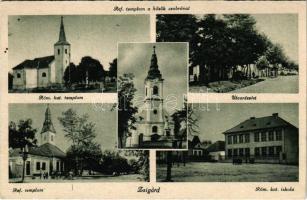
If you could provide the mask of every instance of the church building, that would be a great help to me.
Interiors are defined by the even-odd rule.
[[[163,86],[164,80],[158,66],[158,61],[157,56],[155,51],[155,47],[153,47],[153,53],[151,59],[151,64],[149,70],[145,79],[144,84],[145,96],[143,105],[139,108],[139,112],[137,118],[136,126],[136,130],[131,130],[132,134],[130,138],[129,136],[126,141],[126,147],[145,148],[177,148],[179,141],[175,138],[174,127],[174,123],[171,117],[164,108],[163,103]]]
[[[44,173],[50,175],[55,172],[64,172],[65,168],[64,163],[66,155],[61,149],[56,146],[56,132],[52,122],[51,113],[49,106],[48,106],[45,112],[45,118],[42,129],[40,133],[40,138],[37,138],[40,143],[39,147],[32,147],[28,148],[26,153],[27,157],[25,161],[25,176],[39,176]],[[23,157],[22,159],[23,152],[19,149],[12,149],[9,153],[9,165],[10,175],[13,177],[22,177]]]
[[[54,45],[54,51],[53,55],[43,57],[35,58],[31,60],[27,59],[13,68],[13,89],[26,89],[41,88],[59,85],[61,86],[64,82],[63,78],[64,76],[65,69],[69,66],[71,54],[70,44],[67,42],[64,28],[63,17],[61,17],[60,30],[59,35],[59,39]]]

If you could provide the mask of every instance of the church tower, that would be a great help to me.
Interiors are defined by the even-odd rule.
[[[148,137],[152,137],[154,135],[164,135],[164,118],[165,118],[163,110],[163,81],[162,76],[158,67],[158,61],[156,53],[155,45],[153,48],[153,54],[152,54],[150,67],[145,81],[145,97],[144,101],[145,119],[144,121],[148,124],[146,133],[144,134]]]
[[[67,42],[64,28],[63,17],[61,17],[61,22],[59,35],[59,39],[54,45],[55,66],[55,83],[61,84],[64,82],[63,78],[65,70],[69,65],[70,63],[70,44]]]
[[[41,145],[48,143],[51,144],[55,145],[55,134],[56,132],[53,125],[51,118],[51,114],[50,109],[48,104],[45,113],[45,119],[41,133]]]
[[[126,147],[161,147],[166,148],[173,147],[175,141],[174,136],[174,123],[170,115],[164,110],[163,103],[164,99],[163,94],[163,84],[164,80],[158,66],[158,60],[156,52],[156,48],[154,45],[149,69],[146,77],[144,82],[144,86],[145,94],[144,103],[138,111],[138,118],[136,124],[136,130],[131,130],[131,137],[126,140]]]

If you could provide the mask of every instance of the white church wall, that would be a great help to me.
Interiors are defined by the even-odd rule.
[[[25,77],[25,73],[23,69],[19,70],[14,70],[13,73],[14,78],[13,79],[13,89],[24,89],[25,87],[26,82],[24,81],[26,81]]]
[[[38,72],[38,87],[47,87],[49,83],[49,69],[47,68],[41,68],[43,69],[39,69]]]
[[[55,61],[54,60],[50,63],[49,68],[49,75],[50,83],[55,83],[55,72],[56,74],[55,65]]]
[[[25,69],[26,84],[26,88],[36,88],[37,86],[37,69],[35,68],[33,69]]]

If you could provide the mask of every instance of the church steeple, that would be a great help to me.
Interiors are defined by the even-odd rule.
[[[41,133],[44,133],[49,131],[54,133],[56,132],[53,125],[51,118],[51,114],[49,106],[49,105],[48,103],[47,108],[45,112],[45,119]]]
[[[156,48],[157,47],[153,46],[153,53],[151,59],[151,64],[149,69],[148,74],[146,79],[154,79],[158,78],[161,79],[162,77],[162,76],[158,68],[158,61],[156,53]]]
[[[60,26],[59,39],[57,43],[56,44],[56,45],[69,44],[66,39],[65,28],[64,30],[63,16],[61,16],[61,22]]]
[[[55,80],[53,80],[51,81],[57,84],[62,84],[64,83],[64,79],[63,79],[66,68],[69,66],[70,62],[70,57],[71,53],[70,44],[67,42],[66,37],[64,26],[63,17],[61,17],[60,30],[59,35],[59,39],[54,45],[55,66],[54,73],[55,71]]]

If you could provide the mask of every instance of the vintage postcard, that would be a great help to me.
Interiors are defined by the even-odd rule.
[[[0,65],[3,72],[0,76],[0,195],[1,199],[209,199],[306,199],[306,81],[306,59],[306,2],[302,1],[69,1],[62,2],[55,1],[0,1]]]

